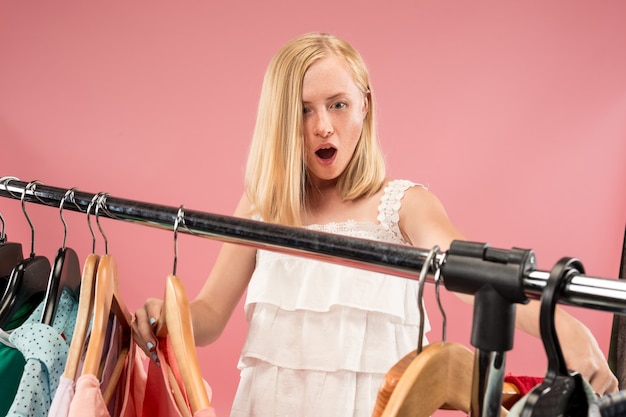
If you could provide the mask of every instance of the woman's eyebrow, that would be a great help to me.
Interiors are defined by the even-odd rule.
[[[340,92],[328,97],[325,99],[326,101],[333,100],[346,95],[344,92]],[[312,102],[304,100],[303,100],[302,103],[304,104],[308,104]]]

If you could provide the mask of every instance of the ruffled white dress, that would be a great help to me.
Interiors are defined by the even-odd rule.
[[[417,281],[271,251],[258,250],[255,270],[248,287],[245,310],[250,325],[239,363],[241,378],[230,417],[272,416],[308,417],[319,416],[330,417],[371,416],[379,387],[387,371],[402,357],[417,346],[420,319]],[[308,226],[309,229],[406,245],[398,227],[398,214],[405,191],[416,184],[405,180],[393,180],[385,188],[378,210],[378,224],[351,221]],[[425,331],[431,329],[425,316]]]

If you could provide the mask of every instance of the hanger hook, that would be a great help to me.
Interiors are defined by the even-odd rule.
[[[5,227],[6,227],[5,221],[1,213],[0,214],[0,221],[2,225],[2,227],[0,231],[0,244],[1,244],[5,243],[6,239]],[[11,193],[8,189],[7,183],[12,180],[19,180],[19,178],[11,176],[6,176],[1,178],[0,177],[0,181],[4,186],[5,190],[14,197],[17,197]]]
[[[92,236],[92,253],[96,253],[96,237],[94,232],[92,226],[90,219],[90,214],[93,206],[96,202],[100,196],[100,193],[98,193],[93,196],[87,208],[86,215],[87,213],[87,220],[89,229]]]
[[[173,275],[176,275],[178,255],[178,229],[181,222],[185,226],[184,213],[184,207],[182,204],[179,208],[174,224],[173,230],[174,232],[174,254],[173,271]]]
[[[442,343],[446,343],[447,339],[447,316],[444,309],[441,301],[440,292],[440,286],[442,279],[441,274],[441,270],[442,266],[445,261],[445,253],[442,258],[433,260],[433,264],[435,269],[434,275],[435,289],[436,298],[437,302],[442,318]]]
[[[435,245],[430,251],[426,257],[422,266],[419,278],[418,291],[418,304],[420,315],[420,325],[418,339],[417,354],[421,353],[423,347],[423,343],[425,322],[423,303],[423,291],[426,277],[431,266],[432,262],[436,255],[439,251],[439,246]]]
[[[5,228],[5,221],[3,217],[1,211],[0,214],[0,221],[1,225],[0,236],[0,245],[5,243],[6,239]]]
[[[35,231],[34,226],[27,212],[25,205],[25,195],[28,190],[33,194],[37,184],[41,184],[41,182],[37,180],[28,183],[24,188],[21,197],[21,204],[22,210],[31,229],[31,257],[34,257],[35,252],[34,249]]]
[[[11,181],[19,181],[19,178],[12,176],[5,176],[1,178],[0,177],[0,181],[4,186],[6,191],[14,198],[19,199],[19,196],[16,195],[11,192],[8,188],[8,183]]]
[[[63,213],[63,207],[67,199],[70,199],[75,205],[74,194],[77,189],[72,187],[71,189],[67,190],[60,202],[59,209],[60,218],[64,228],[64,234],[62,247],[64,250],[66,246],[67,230],[67,224],[64,218]]]
[[[548,370],[544,379],[552,382],[558,375],[568,375],[569,373],[563,356],[554,321],[554,314],[556,305],[559,297],[562,290],[574,275],[585,272],[581,261],[575,258],[564,257],[558,261],[551,271],[548,279],[542,293],[540,300],[540,333],[548,359]]]
[[[105,210],[106,198],[107,198],[109,194],[107,193],[101,192],[103,193],[99,193],[99,196],[97,200],[95,210],[96,222],[101,233],[104,239],[105,245],[105,254],[108,254],[108,240],[100,224],[99,217],[99,209],[102,208]]]

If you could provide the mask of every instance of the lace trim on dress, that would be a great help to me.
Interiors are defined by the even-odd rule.
[[[382,228],[391,232],[400,241],[404,243],[408,243],[403,237],[398,224],[399,222],[399,210],[401,206],[401,201],[404,196],[406,190],[417,185],[425,188],[423,185],[414,183],[407,180],[394,180],[389,182],[385,189],[378,208],[379,212],[378,219]]]

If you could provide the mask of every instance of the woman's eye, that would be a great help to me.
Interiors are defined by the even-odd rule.
[[[346,107],[346,103],[343,102],[333,103],[332,107],[336,109],[341,109]]]
[[[306,114],[310,112],[310,109],[309,109],[305,107],[304,106],[302,111],[304,115],[305,114]]]

